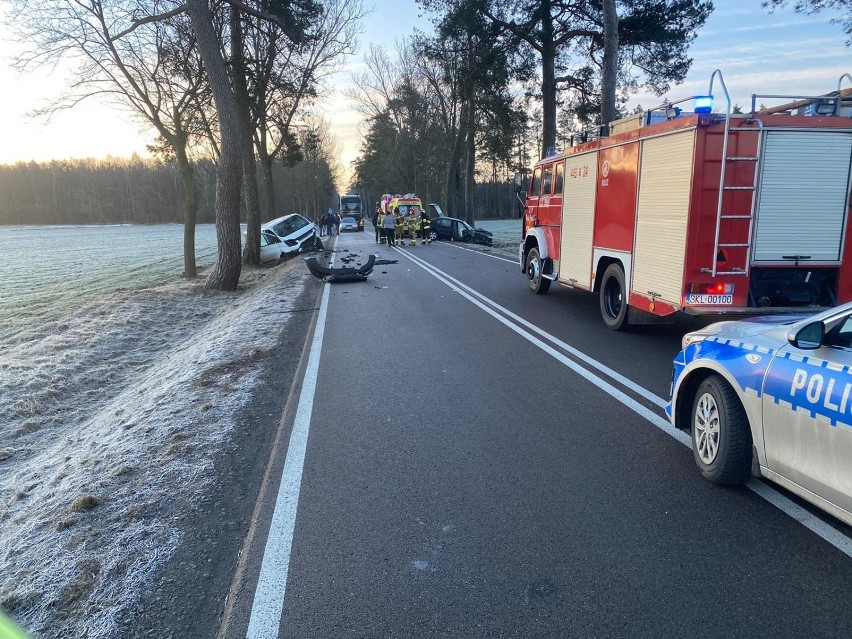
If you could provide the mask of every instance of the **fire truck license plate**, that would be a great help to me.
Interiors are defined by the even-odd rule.
[[[686,305],[729,305],[733,304],[733,296],[730,294],[690,294],[692,293],[686,295]]]

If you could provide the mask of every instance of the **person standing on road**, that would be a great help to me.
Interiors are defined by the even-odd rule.
[[[374,218],[374,223],[376,239],[376,243],[382,243],[384,236],[384,227],[383,229],[384,213],[378,206]]]
[[[417,210],[417,207],[410,207],[407,219],[407,224],[409,235],[409,242],[410,246],[415,246],[420,224],[420,217]]]
[[[388,213],[384,215],[383,222],[383,227],[387,243],[389,248],[394,246],[394,240],[396,229],[396,221],[393,213],[389,211]]]
[[[400,211],[400,207],[396,207],[394,211],[395,215],[396,233],[396,243],[401,246],[405,244],[403,240],[406,226],[405,222],[404,211]]]
[[[430,229],[431,231],[431,221],[428,214],[425,210],[420,210],[420,224],[421,240],[421,244],[431,244]]]
[[[324,222],[325,232],[326,236],[333,236],[334,216],[334,211],[330,208],[325,216]]]
[[[334,222],[336,230],[336,235],[340,235],[341,215],[340,217],[339,213],[335,212],[334,215]]]

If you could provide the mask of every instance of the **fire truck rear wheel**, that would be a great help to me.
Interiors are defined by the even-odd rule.
[[[619,264],[610,264],[604,272],[600,289],[600,311],[605,325],[612,330],[619,331],[628,329],[629,325],[627,320],[628,310],[624,273]]]
[[[534,293],[539,294],[546,294],[550,288],[551,280],[547,279],[542,276],[543,265],[538,248],[532,248],[528,253],[525,272],[527,276],[529,289]]]

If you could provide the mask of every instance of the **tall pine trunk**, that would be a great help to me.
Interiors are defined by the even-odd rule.
[[[462,173],[461,166],[468,121],[468,112],[471,107],[469,99],[465,98],[462,104],[456,136],[449,160],[446,179],[444,187],[444,200],[449,215],[458,215],[458,211],[462,209],[461,192]]]
[[[185,194],[184,217],[184,278],[195,278],[197,274],[195,255],[195,235],[197,208],[197,185],[195,181],[193,169],[186,154],[186,141],[184,136],[176,141],[175,148],[177,163]]]
[[[601,86],[601,133],[608,133],[608,127],[610,122],[616,119],[616,90],[618,63],[619,24],[616,4],[616,0],[603,0],[604,38],[604,49]]]
[[[548,149],[556,146],[557,96],[555,61],[557,53],[554,37],[553,19],[551,11],[551,0],[542,0],[540,9],[542,13],[541,25],[542,39],[542,47],[541,51],[542,65],[542,145],[539,157],[544,157]]]
[[[243,262],[248,265],[258,265],[260,261],[260,229],[261,225],[255,163],[253,150],[251,109],[247,86],[243,44],[243,32],[240,11],[231,5],[230,27],[231,31],[231,61],[232,83],[242,130],[244,136],[243,145],[243,197],[246,213],[247,228],[245,245],[243,249]]]
[[[275,203],[273,173],[273,159],[264,148],[258,148],[259,159],[262,175],[262,184],[265,216],[268,220],[277,217],[275,213]]]
[[[475,175],[475,162],[476,156],[475,152],[476,114],[472,101],[468,111],[468,120],[466,142],[464,187],[464,219],[472,225],[474,221],[475,204],[474,199]]]
[[[244,155],[244,138],[235,96],[229,80],[225,63],[220,51],[216,34],[212,22],[213,17],[207,0],[186,0],[187,12],[192,22],[202,60],[206,69],[217,113],[221,138],[221,153],[217,171],[215,211],[218,253],[217,262],[206,283],[209,288],[227,291],[236,290],[241,270],[240,231],[239,224],[240,197],[242,182],[242,166]]]

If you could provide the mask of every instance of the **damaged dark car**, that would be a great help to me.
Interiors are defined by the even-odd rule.
[[[478,244],[490,246],[493,242],[492,237],[492,233],[483,229],[474,227],[462,220],[448,217],[439,217],[431,220],[431,228],[430,233],[433,240],[439,240],[458,241]]]

